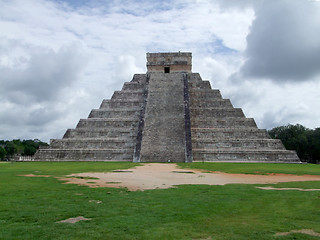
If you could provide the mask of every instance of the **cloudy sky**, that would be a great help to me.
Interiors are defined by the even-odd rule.
[[[61,138],[67,128],[74,128],[80,118],[86,118],[92,108],[99,108],[101,100],[110,98],[115,90],[120,90],[124,82],[131,80],[134,73],[146,73],[146,52],[188,51],[193,53],[193,72],[199,72],[204,80],[210,80],[212,87],[220,90],[224,98],[230,98],[234,106],[242,108],[247,117],[253,117],[260,128],[270,129],[276,126],[298,123],[310,128],[320,127],[320,0],[189,0],[185,1],[115,0],[0,0],[0,139],[31,139],[38,138],[45,142],[52,138]]]

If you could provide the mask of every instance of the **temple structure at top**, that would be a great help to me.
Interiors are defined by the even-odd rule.
[[[209,81],[203,81],[198,73],[192,73],[192,54],[189,52],[147,53],[147,73],[134,75],[132,81],[124,83],[122,90],[114,92],[112,98],[103,100],[99,108],[91,111],[88,117],[80,120],[75,129],[68,129],[62,139],[52,139],[49,147],[39,149],[34,159],[38,161],[123,161],[146,162],[195,162],[199,161],[212,162],[266,162],[299,163],[300,161],[295,152],[286,150],[280,140],[271,139],[265,129],[258,129],[254,119],[245,117],[242,109],[233,107],[229,99],[222,98],[220,91],[216,89],[212,89]]]
[[[192,54],[188,52],[179,52],[177,53],[147,53],[147,67],[148,73],[157,72],[169,73],[180,72],[191,73],[192,65]]]

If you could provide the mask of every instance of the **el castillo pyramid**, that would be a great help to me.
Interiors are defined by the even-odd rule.
[[[39,149],[35,156],[35,161],[123,161],[146,162],[191,162],[195,161],[218,162],[273,162],[296,163],[300,162],[296,152],[285,150],[280,140],[271,139],[265,129],[258,129],[254,119],[245,117],[242,109],[233,107],[229,99],[223,99],[219,90],[211,89],[210,82],[202,80],[199,74],[191,72],[192,62],[192,54],[187,52],[179,52],[175,53],[147,53],[147,74],[135,74],[130,82],[125,82],[121,91],[115,91],[111,99],[103,100],[99,109],[93,109],[85,120],[81,118],[75,129],[68,129],[62,139],[51,140],[49,147]]]

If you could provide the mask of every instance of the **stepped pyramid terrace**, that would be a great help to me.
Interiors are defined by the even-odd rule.
[[[220,91],[216,89],[212,89],[209,81],[203,81],[198,73],[192,73],[192,54],[188,52],[178,52],[174,53],[147,53],[147,74],[135,74],[130,82],[125,82],[121,91],[115,91],[111,99],[103,100],[99,109],[93,109],[87,119],[80,119],[75,129],[68,129],[62,139],[52,139],[49,147],[39,149],[35,156],[35,161],[122,161],[145,162],[193,162],[197,161],[214,162],[252,162],[301,163],[295,152],[286,150],[280,140],[271,139],[266,130],[258,128],[253,118],[246,118],[241,108],[234,108],[229,99],[222,98]]]

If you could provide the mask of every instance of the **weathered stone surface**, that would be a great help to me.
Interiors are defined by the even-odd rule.
[[[55,139],[51,140],[50,144],[51,148],[60,149],[58,148],[67,149],[75,148],[78,149],[129,149],[133,150],[134,144],[134,142],[124,138],[88,138],[66,139],[68,138],[64,139]]]
[[[41,159],[37,158],[36,160],[45,161],[131,161],[133,156],[131,151],[127,149],[94,149],[80,148],[82,149],[72,148],[68,149],[64,148],[62,149],[41,149]]]
[[[201,138],[209,138],[214,140],[217,139],[269,139],[269,137],[267,131],[265,130],[260,129],[256,128],[243,128],[245,127],[239,128],[235,127],[229,128],[231,127],[216,128],[208,126],[205,128],[191,128],[192,132],[192,136],[194,139]]]
[[[94,109],[90,112],[89,117],[90,118],[118,118],[135,117],[139,118],[139,113],[140,107],[132,107],[130,108],[111,109],[110,109],[106,111],[105,109]]]
[[[257,126],[254,120],[255,119],[250,118],[238,117],[233,117],[215,118],[203,119],[194,117],[192,120],[192,126],[195,128],[205,128],[209,126],[215,128],[222,127],[224,128],[230,126],[238,126],[238,128],[246,128],[250,127],[252,128],[256,128]]]
[[[191,53],[179,53],[147,53],[147,74],[135,74],[131,82],[124,83],[121,91],[115,91],[111,99],[103,100],[99,109],[93,109],[86,120],[81,118],[75,129],[68,129],[62,139],[51,140],[50,146],[46,148],[40,148],[35,157],[39,161],[119,161],[152,162],[186,162],[197,161],[220,162],[275,162],[298,163],[299,159],[294,151],[287,151],[279,140],[271,139],[265,129],[258,129],[254,119],[246,117],[240,108],[234,108],[229,99],[223,99],[219,90],[212,89],[209,81],[203,81],[198,73],[191,73]]]
[[[101,104],[99,110],[106,110],[118,108],[120,109],[123,108],[130,108],[132,107],[141,108],[142,104],[141,99],[128,99],[122,100],[124,99],[112,100],[106,100],[105,98]]]
[[[184,96],[183,79],[184,73],[172,73],[168,74],[164,73],[150,73],[150,77],[148,91],[148,99],[146,107],[145,122],[142,141],[141,152],[141,162],[185,162],[185,139],[184,116]]]
[[[216,162],[256,162],[279,163],[296,163],[300,161],[297,158],[295,151],[279,150],[242,150],[234,149],[230,150],[218,149],[197,149],[193,151],[195,161]]]
[[[186,72],[191,73],[192,63],[192,54],[190,53],[183,52],[180,52],[176,53],[147,53],[147,68],[149,73],[154,72],[158,72],[162,73],[166,72],[168,73],[181,72]]]

